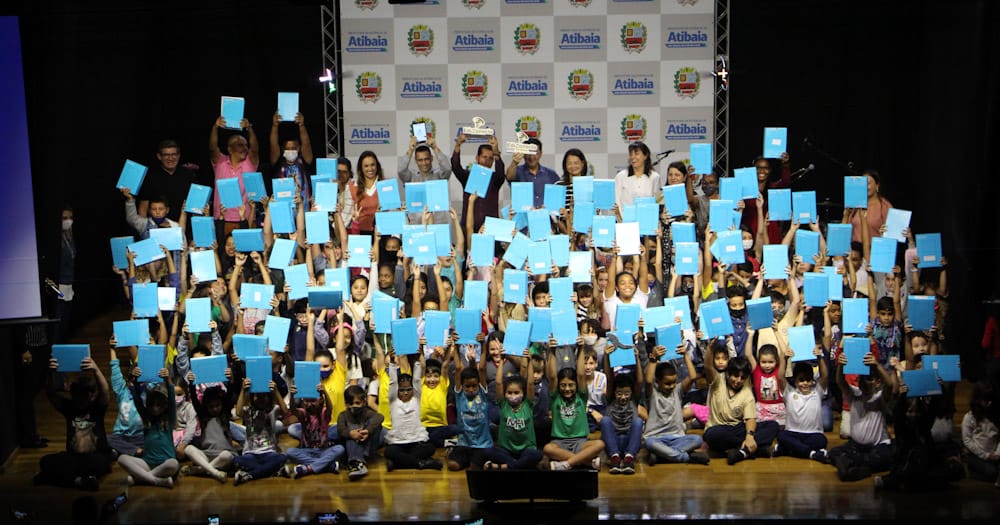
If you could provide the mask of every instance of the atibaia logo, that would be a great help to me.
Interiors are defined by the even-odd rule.
[[[467,8],[472,9],[472,8],[479,9],[486,3],[486,0],[462,0],[463,5]]]
[[[588,70],[583,68],[571,71],[568,77],[568,89],[570,94],[574,99],[581,100],[587,100],[592,94],[594,81],[592,73]]]
[[[436,126],[435,122],[431,119],[427,117],[417,117],[411,122],[410,131],[410,135],[413,136],[413,124],[424,123],[427,134],[430,138],[436,136]]]
[[[378,0],[355,0],[356,6],[360,9],[364,9],[373,10],[378,4]]]
[[[462,91],[465,98],[471,101],[481,101],[486,97],[488,89],[488,78],[486,74],[481,71],[475,70],[470,70],[463,75],[462,82]]]
[[[376,72],[367,71],[362,73],[357,77],[356,84],[356,92],[360,100],[367,103],[374,103],[381,97],[382,85],[381,78]]]
[[[591,3],[592,0],[569,0],[570,5],[574,7],[580,7],[584,8],[588,7]]]
[[[641,141],[645,138],[646,132],[646,120],[642,115],[636,114],[627,114],[622,120],[620,126],[620,133],[623,140],[627,143]]]
[[[538,50],[540,43],[540,30],[534,24],[528,23],[523,23],[516,27],[514,33],[514,44],[516,49],[523,55],[529,55],[533,54]]]
[[[700,86],[700,77],[698,72],[695,68],[689,67],[683,67],[676,71],[674,77],[674,88],[677,95],[682,98],[693,98],[698,94]]]
[[[647,42],[647,34],[646,27],[640,21],[631,21],[621,27],[620,36],[620,41],[624,49],[630,53],[639,53],[643,51]]]
[[[408,45],[411,51],[414,55],[421,56],[429,55],[432,50],[434,42],[434,34],[432,29],[425,25],[419,24],[410,28],[408,35]]]
[[[540,138],[541,134],[541,122],[534,116],[526,115],[519,118],[515,123],[515,130],[526,134],[528,138]]]

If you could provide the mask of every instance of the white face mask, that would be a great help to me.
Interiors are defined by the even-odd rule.
[[[510,394],[506,396],[508,404],[512,406],[519,406],[523,399],[523,394],[519,394],[515,395]]]
[[[596,342],[598,338],[596,334],[587,334],[582,336],[583,342],[587,345],[593,346]]]
[[[62,231],[66,231],[70,230],[73,224],[73,220],[71,219],[66,219],[62,221]]]
[[[298,157],[299,154],[297,150],[284,150],[283,155],[286,161],[290,163],[294,162]]]
[[[742,246],[744,250],[750,250],[753,246],[753,241],[751,240],[742,240]]]

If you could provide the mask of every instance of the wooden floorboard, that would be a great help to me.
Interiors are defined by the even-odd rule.
[[[539,500],[486,504],[470,500],[464,472],[430,471],[386,471],[381,458],[371,463],[369,476],[358,482],[348,482],[345,474],[326,474],[295,480],[276,478],[255,481],[236,487],[204,478],[182,477],[173,490],[150,487],[125,487],[123,471],[116,465],[95,494],[31,484],[41,456],[64,448],[63,423],[42,395],[36,400],[40,432],[53,441],[47,449],[18,449],[0,473],[0,491],[4,514],[1,523],[13,519],[7,509],[26,509],[37,523],[70,523],[72,502],[80,496],[93,496],[101,504],[127,489],[128,501],[108,522],[127,524],[164,523],[203,524],[208,513],[219,513],[223,523],[300,523],[312,521],[316,513],[342,510],[354,522],[471,522],[482,519],[487,523],[557,523],[562,521],[709,519],[751,520],[886,519],[988,520],[1000,515],[1000,491],[990,483],[964,480],[942,493],[906,494],[875,492],[871,479],[850,483],[839,482],[832,466],[786,457],[752,460],[729,467],[723,458],[714,458],[709,466],[683,465],[638,465],[635,476],[612,476],[605,470],[599,474],[599,498],[576,505],[547,501],[540,493]],[[85,326],[72,342],[91,343],[94,354],[107,374],[107,348],[112,320],[125,318],[111,313]],[[957,419],[967,410],[968,384],[960,387]],[[843,441],[835,434],[829,434],[832,446]],[[106,424],[110,430],[115,414],[111,410]],[[293,443],[284,435],[283,444]]]

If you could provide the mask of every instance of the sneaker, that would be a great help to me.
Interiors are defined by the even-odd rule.
[[[779,449],[779,444],[775,443],[771,452],[771,457],[777,457],[783,454],[783,451]]]
[[[277,476],[285,478],[292,478],[292,468],[288,465],[284,465],[277,471]]]
[[[599,454],[597,457],[593,458],[592,462],[591,463],[593,469],[599,471],[601,470],[601,458]]]
[[[829,464],[829,460],[826,449],[820,449],[811,451],[809,457],[814,460],[824,464]]]
[[[655,466],[657,463],[659,459],[657,455],[651,451],[647,451],[647,464],[650,466]]]
[[[875,476],[873,480],[874,488],[876,491],[880,490],[884,488],[884,482],[882,477],[880,476]]]
[[[341,466],[339,461],[334,461],[329,465],[329,470],[331,473],[338,474],[340,470]]]
[[[693,464],[708,465],[710,461],[710,457],[706,454],[699,451],[689,452],[689,460],[688,462]]]
[[[392,472],[395,468],[394,462],[390,459],[389,458],[385,458],[386,471],[388,472]]]
[[[423,470],[441,470],[443,466],[442,462],[432,457],[418,461],[418,469]]]
[[[568,462],[564,461],[550,461],[550,469],[553,471],[559,471],[570,470],[571,468]]]
[[[135,485],[135,481],[133,477],[131,475],[127,475],[129,476],[126,476],[125,484],[130,487]]]
[[[234,475],[234,486],[238,486],[248,481],[252,480],[252,477],[249,472],[241,470]]]
[[[773,449],[770,445],[765,447],[758,447],[753,457],[767,458],[771,458],[773,455]]]
[[[741,449],[731,449],[727,451],[727,464],[732,465],[748,458],[746,453]]]
[[[228,475],[225,471],[220,470],[216,470],[211,476],[220,483],[224,483],[227,481]]]
[[[174,489],[174,482],[173,477],[166,477],[164,478],[158,478],[156,484],[158,486],[164,487],[170,489]]]
[[[621,459],[620,455],[616,453],[612,455],[609,459],[609,474],[621,474]]]
[[[871,476],[872,473],[870,468],[866,466],[851,466],[847,471],[845,475],[840,480],[847,482],[852,482],[861,480]]]
[[[349,480],[354,481],[360,479],[368,474],[368,470],[364,462],[356,460],[351,466],[348,476]]]
[[[96,476],[84,476],[77,479],[76,485],[79,489],[87,491],[99,491],[99,482]]]
[[[635,458],[630,454],[626,454],[622,463],[621,469],[621,473],[625,475],[631,475],[635,474]]]
[[[457,438],[450,438],[443,441],[444,448],[449,448],[457,446]]]
[[[296,479],[300,478],[309,474],[310,470],[308,466],[299,464],[295,466],[291,471],[291,478]]]
[[[842,455],[835,458],[833,462],[837,470],[838,477],[841,481],[845,481],[845,478],[850,467],[850,460],[845,456]]]

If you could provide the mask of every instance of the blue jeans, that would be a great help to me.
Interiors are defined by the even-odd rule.
[[[485,456],[487,460],[500,465],[506,464],[509,470],[529,470],[536,469],[543,456],[542,452],[534,448],[526,448],[518,453],[499,447],[494,447],[485,451]]]
[[[685,463],[689,461],[689,453],[702,445],[703,441],[701,436],[697,434],[681,434],[679,435],[665,435],[649,437],[645,439],[645,445],[650,454],[654,454],[660,459],[670,462],[677,463]]]
[[[274,476],[278,471],[286,462],[286,455],[275,452],[263,452],[265,453],[242,454],[234,458],[234,464],[237,468],[248,472],[252,479],[259,479]]]
[[[287,428],[288,435],[300,441],[302,432],[301,423],[294,423]],[[338,443],[342,442],[338,433],[336,423],[328,428],[327,437],[328,441]]]
[[[326,448],[289,448],[285,452],[289,459],[296,463],[305,465],[311,468],[314,473],[320,473],[325,471],[337,460],[345,454],[345,447],[341,445],[334,445]]]
[[[605,444],[605,451],[609,458],[615,454],[636,456],[640,448],[643,428],[644,423],[640,417],[634,415],[631,422],[631,425],[627,433],[621,434],[617,433],[611,417],[607,416],[603,417],[600,423],[601,437]]]
[[[370,457],[381,447],[385,432],[385,428],[380,426],[374,435],[370,435],[363,443],[352,439],[347,439],[345,445],[347,456],[349,462],[356,461],[364,461],[364,459]]]

